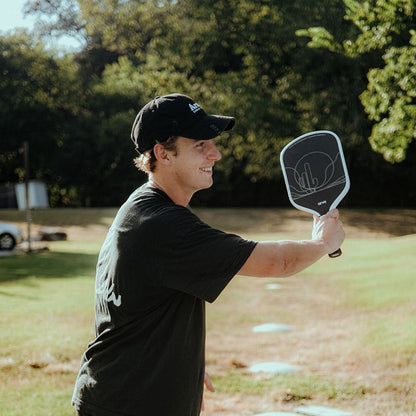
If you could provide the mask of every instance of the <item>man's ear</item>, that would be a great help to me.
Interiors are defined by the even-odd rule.
[[[163,145],[158,143],[158,144],[155,145],[153,150],[156,158],[159,163],[166,165],[170,163],[170,155],[169,153]]]

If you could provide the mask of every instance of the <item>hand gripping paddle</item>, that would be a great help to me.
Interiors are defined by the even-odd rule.
[[[332,209],[336,207],[349,190],[350,184],[348,173],[341,144],[337,135],[330,131],[314,131],[303,135],[295,139],[286,145],[281,152],[280,159],[289,198],[292,205],[301,210],[322,216]],[[330,257],[339,257],[343,252],[339,249],[333,253],[329,254]]]

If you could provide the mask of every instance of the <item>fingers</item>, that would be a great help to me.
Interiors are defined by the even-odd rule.
[[[338,226],[342,228],[343,226],[343,224],[341,220],[340,221],[340,217],[338,209],[333,209],[327,213],[327,216],[335,221]]]
[[[204,383],[207,389],[212,392],[215,392],[215,388],[214,388],[209,376],[206,372],[204,375]],[[204,411],[205,407],[204,405],[204,401],[203,399],[201,406],[201,412]]]
[[[326,214],[321,217],[316,214],[313,214],[314,224],[315,224],[321,219],[325,219],[330,218],[339,219],[339,210],[335,208],[327,212],[327,214]]]
[[[331,218],[338,219],[339,217],[339,213],[338,209],[333,209],[331,210],[325,215]]]
[[[214,392],[215,392],[215,389],[212,383],[208,374],[206,373],[205,372],[204,381],[205,385],[209,391]]]
[[[322,240],[325,244],[329,253],[331,253],[338,249],[342,244],[345,237],[345,233],[343,229],[342,223],[340,220],[339,213],[338,209],[332,209],[326,214],[321,217],[314,215],[314,224],[312,232],[312,238],[315,240]]]

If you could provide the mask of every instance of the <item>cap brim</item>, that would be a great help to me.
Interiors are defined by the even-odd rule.
[[[217,115],[212,115],[208,114],[197,122],[191,128],[183,130],[182,134],[185,137],[197,140],[209,140],[214,138],[221,134],[224,131],[232,129],[235,123],[235,118],[233,117]]]

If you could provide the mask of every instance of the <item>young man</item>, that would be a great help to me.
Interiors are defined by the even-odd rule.
[[[73,396],[73,403],[79,416],[114,416],[118,415],[145,416],[198,416],[201,410],[204,380],[209,389],[213,389],[204,372],[205,352],[205,301],[213,302],[236,274],[259,277],[283,277],[297,273],[340,247],[345,236],[336,209],[321,218],[315,218],[311,241],[291,241],[255,242],[211,228],[192,213],[188,206],[194,192],[211,187],[213,166],[221,157],[213,139],[224,131],[233,128],[235,118],[208,114],[195,102],[185,95],[173,94],[153,99],[139,112],[133,125],[132,138],[140,157],[135,160],[137,166],[148,173],[148,182],[134,192],[120,209],[109,231],[100,253],[97,267],[95,297],[96,338],[89,345],[83,356]]]

